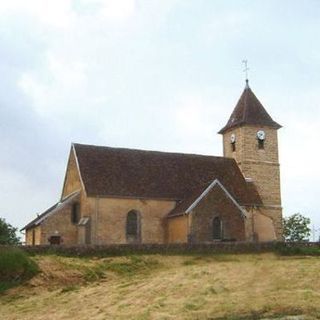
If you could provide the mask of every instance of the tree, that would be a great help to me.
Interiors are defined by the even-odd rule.
[[[14,227],[5,221],[5,219],[1,218],[0,219],[0,245],[15,245],[20,243],[20,241],[16,234],[17,230],[18,229]]]
[[[299,213],[295,213],[295,214],[283,219],[283,228],[284,236],[287,241],[308,241],[308,239],[311,233],[311,229],[309,227],[310,223],[310,219],[306,217],[305,217]]]

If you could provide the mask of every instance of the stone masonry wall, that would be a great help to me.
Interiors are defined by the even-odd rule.
[[[82,186],[77,166],[76,161],[73,150],[71,148],[71,150],[66,171],[65,178],[62,195],[64,197],[70,194],[75,191],[82,189]]]
[[[283,234],[282,215],[282,210],[281,208],[271,207],[261,207],[256,210],[271,218],[273,221],[274,226],[277,239],[277,240],[282,241],[283,239]]]
[[[282,240],[282,214],[281,201],[280,178],[280,170],[278,148],[278,143],[277,130],[268,127],[244,126],[238,128],[232,129],[225,133],[223,137],[224,153],[225,157],[233,157],[237,162],[242,172],[246,178],[251,178],[259,193],[263,202],[263,207],[259,208],[263,213],[271,218],[274,222],[275,229],[278,240]],[[258,130],[264,130],[266,134],[266,138],[264,144],[264,149],[259,149],[256,134]],[[236,151],[232,153],[230,138],[232,133],[236,133]]]
[[[278,145],[277,130],[262,126],[261,127],[255,126],[244,126],[231,129],[223,135],[223,147],[224,157],[235,158],[237,162],[240,163],[244,160],[263,161],[279,163]],[[266,134],[265,145],[265,149],[258,149],[258,142],[256,134],[258,130],[264,130]],[[231,142],[231,137],[232,133],[236,135],[236,148],[235,152],[232,151]]]
[[[36,227],[26,230],[26,236],[25,234],[26,241],[26,245],[33,245],[33,231],[34,233],[34,245],[38,245],[42,244],[41,241],[41,228],[40,226],[36,226]]]
[[[71,203],[58,212],[56,212],[47,218],[41,225],[41,244],[49,244],[48,240],[50,236],[60,236],[62,240],[62,244],[67,245],[74,245],[78,244],[78,232],[76,224],[72,224],[71,219]]]
[[[88,198],[91,212],[91,224],[92,244],[96,244],[100,245],[104,244],[125,243],[127,242],[126,235],[126,225],[127,213],[131,210],[135,210],[139,212],[141,242],[144,243],[164,243],[166,238],[166,216],[175,206],[175,201],[150,200],[134,199],[112,198],[96,198]]]
[[[170,243],[186,243],[188,240],[188,215],[183,215],[181,216],[173,217],[168,219],[167,223],[168,227],[168,237],[167,242]]]
[[[233,157],[237,162],[241,170],[246,178],[252,178],[265,205],[277,205],[281,206],[280,183],[280,176],[278,152],[277,134],[276,130],[264,127],[241,127],[229,131],[223,136],[224,146],[224,155],[227,157]],[[258,149],[258,141],[256,137],[256,131],[263,129],[266,133],[265,145],[264,149]],[[236,151],[232,152],[231,148],[230,137],[232,133],[236,133]]]
[[[191,237],[191,241],[195,243],[202,242],[212,241],[212,222],[215,217],[220,217],[223,227],[223,239],[242,241],[246,240],[245,237],[245,223],[244,218],[242,218],[239,210],[231,200],[229,199],[221,188],[217,186],[215,187],[206,195],[192,212]]]

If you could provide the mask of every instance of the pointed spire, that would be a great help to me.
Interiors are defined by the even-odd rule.
[[[226,125],[218,133],[222,134],[228,130],[235,127],[239,127],[245,125],[261,126],[265,126],[277,129],[281,128],[281,125],[274,121],[263,106],[255,95],[250,88],[248,79],[246,79],[246,85],[244,90]]]

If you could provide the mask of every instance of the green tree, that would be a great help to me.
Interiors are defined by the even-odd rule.
[[[5,221],[5,219],[1,218],[0,219],[0,245],[15,245],[20,243],[20,241],[16,234],[17,230],[18,229],[14,227]]]
[[[308,241],[309,237],[311,233],[311,229],[309,227],[310,223],[310,219],[306,217],[305,217],[299,213],[295,213],[295,214],[283,219],[283,229],[285,240],[290,241]]]

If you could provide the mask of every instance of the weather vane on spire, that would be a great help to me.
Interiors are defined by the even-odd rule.
[[[243,72],[245,72],[246,80],[245,78],[247,86],[248,86],[248,80],[249,82],[248,77],[248,72],[249,70],[248,65],[248,61],[249,60],[246,59],[242,60],[243,65],[244,63],[244,68]]]

